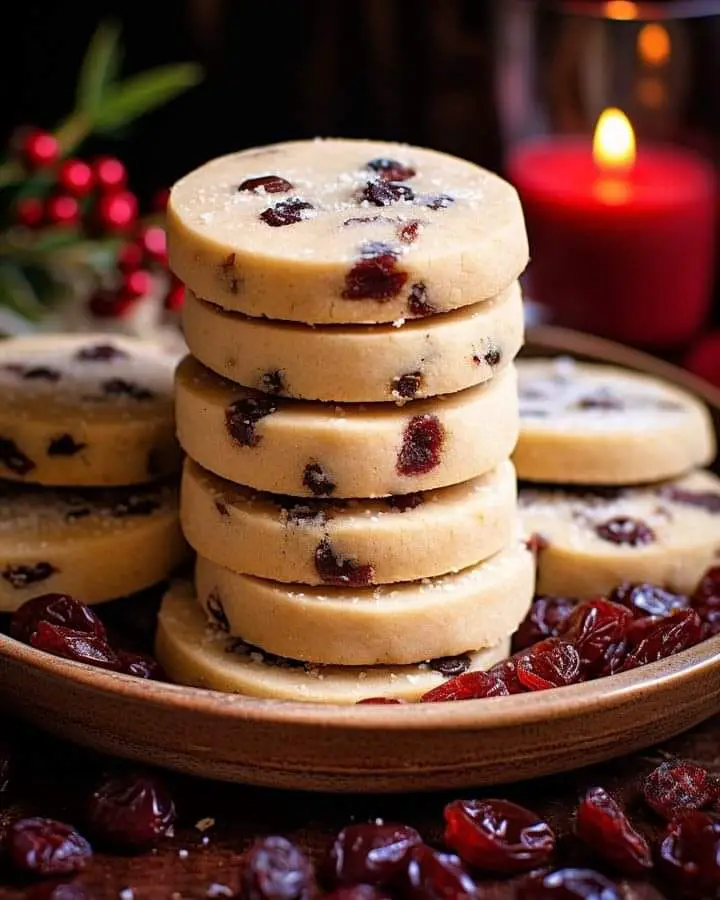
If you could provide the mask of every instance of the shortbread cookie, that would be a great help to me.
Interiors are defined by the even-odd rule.
[[[238,386],[203,367],[190,355],[178,367],[176,381],[176,412],[179,441],[188,455],[207,469],[230,480],[260,490],[296,496],[370,497],[417,492],[469,480],[494,468],[510,455],[517,439],[518,419],[515,369],[511,366],[489,382],[456,394],[415,402],[400,408],[392,404],[336,405],[279,399]]]
[[[54,489],[1,482],[0,487],[0,612],[13,611],[29,598],[48,592],[69,593],[84,602],[92,604],[127,595],[149,587],[167,578],[189,553],[180,530],[176,489],[170,486],[102,489]]]
[[[308,326],[245,316],[199,300],[188,291],[183,312],[184,331],[191,353],[209,368],[235,382],[270,394],[304,399],[343,402],[404,401],[459,391],[490,379],[515,358],[523,342],[523,310],[520,286],[515,284],[498,298],[428,319],[370,326]]]
[[[318,663],[348,665],[402,664],[463,653],[469,649],[494,646],[513,632],[526,613],[532,599],[535,575],[534,557],[525,545],[516,539],[507,548],[482,563],[457,574],[407,583],[368,588],[368,566],[354,568],[352,587],[288,585],[235,573],[198,556],[195,575],[198,598],[211,616],[228,625],[229,631],[274,654]],[[344,584],[342,567],[337,567],[337,584]]]
[[[529,260],[523,213],[515,188],[496,175],[469,162],[435,151],[401,144],[349,139],[316,139],[256,148],[214,159],[185,176],[172,187],[167,214],[170,267],[197,296],[249,315],[309,323],[375,323],[455,309],[495,296],[517,279]]]
[[[234,571],[284,582],[297,582],[306,584],[353,583],[356,572],[365,572],[373,584],[413,580],[461,570],[493,555],[509,542],[517,531],[516,480],[513,466],[508,460],[489,473],[465,483],[435,491],[371,500],[300,499],[254,491],[217,477],[188,459],[185,463],[181,496],[181,519],[185,535],[197,553]]]
[[[217,625],[210,625],[197,604],[191,584],[179,582],[171,587],[164,599],[159,615],[155,654],[170,677],[180,684],[271,699],[340,704],[354,704],[363,699],[382,697],[413,701],[451,677],[466,671],[485,670],[509,655],[509,639],[485,650],[406,666],[349,667],[315,666],[266,653],[240,639],[231,637]]]
[[[569,358],[518,360],[520,393],[521,433],[514,456],[519,478],[539,482],[613,485],[651,482],[678,476],[697,466],[708,465],[715,453],[715,440],[710,416],[704,404],[685,391],[661,380],[612,366],[576,362]]]
[[[0,343],[0,477],[47,485],[74,486],[138,485],[178,471],[181,455],[174,435],[173,372],[179,358],[154,342],[112,335],[87,334],[79,335],[52,335],[11,338]]]
[[[538,592],[543,594],[573,596],[591,596],[605,594],[621,582],[652,583],[680,593],[690,593],[709,566],[717,563],[720,550],[720,479],[708,472],[700,471],[676,480],[642,488],[555,490],[523,489],[520,494],[521,519],[527,532],[538,536]]]

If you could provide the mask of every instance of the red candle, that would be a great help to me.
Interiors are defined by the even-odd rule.
[[[516,186],[523,202],[530,240],[531,260],[527,275],[528,297],[544,306],[553,322],[647,348],[678,347],[692,338],[703,326],[710,303],[713,277],[715,180],[712,165],[690,152],[673,146],[655,145],[636,148],[632,127],[620,110],[606,110],[598,122],[594,139],[545,137],[519,145],[508,160],[508,177]]]

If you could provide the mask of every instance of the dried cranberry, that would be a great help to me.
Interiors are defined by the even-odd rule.
[[[445,825],[444,842],[466,862],[483,871],[506,873],[525,872],[547,863],[555,848],[556,837],[549,825],[530,810],[505,800],[489,799],[485,800],[456,800],[447,805],[444,810]]]
[[[385,501],[390,508],[402,513],[412,510],[423,504],[425,500],[424,495],[420,492],[415,492],[402,495],[391,495],[385,498]]]
[[[622,900],[623,895],[615,884],[600,873],[587,869],[566,868],[547,873],[540,873],[530,877],[517,887],[517,900]]]
[[[580,656],[581,664],[587,675],[592,676],[604,673],[607,664],[615,649],[622,644],[628,629],[633,620],[632,613],[625,607],[603,598],[599,598],[581,603],[568,618],[562,630],[563,637],[574,645]]]
[[[263,373],[261,379],[262,389],[266,392],[271,394],[278,395],[284,393],[286,389],[282,372],[278,370]]]
[[[10,633],[12,637],[29,645],[41,621],[65,627],[94,637],[105,642],[107,638],[105,627],[92,609],[66,594],[48,593],[31,599],[22,604],[14,613],[11,622]]]
[[[419,370],[414,372],[394,377],[391,386],[391,393],[394,395],[404,399],[411,399],[415,397],[421,387],[422,381],[422,374]]]
[[[362,884],[355,885],[346,885],[340,886],[331,892],[324,895],[324,900],[392,900],[391,895],[385,891],[372,885]]]
[[[394,225],[399,223],[402,221],[396,217],[392,217],[380,214],[376,214],[374,215],[351,217],[343,221],[343,225],[344,227],[376,223],[390,224]]]
[[[414,191],[407,185],[397,182],[382,180],[368,181],[362,193],[362,199],[374,205],[383,207],[391,205],[401,200],[406,201],[412,201],[414,198]]]
[[[682,489],[675,487],[663,487],[657,493],[662,497],[678,504],[696,507],[704,510],[711,514],[716,514],[720,513],[720,493],[714,492],[705,492]]]
[[[428,299],[428,290],[426,285],[420,281],[412,285],[408,299],[408,307],[411,314],[415,316],[429,316],[436,313],[437,309]]]
[[[415,176],[417,170],[394,159],[380,157],[369,161],[366,167],[377,173],[378,177],[385,181],[399,182],[407,180]]]
[[[236,253],[230,253],[219,266],[219,275],[227,290],[232,294],[238,294],[242,283],[242,277],[238,272],[236,266]],[[224,311],[219,305],[210,303],[210,301],[204,301],[220,312]]]
[[[565,597],[552,597],[541,595],[535,597],[530,609],[513,636],[513,652],[523,650],[545,638],[557,636],[562,626],[578,604],[577,599]]]
[[[396,468],[398,474],[405,476],[415,476],[428,473],[439,465],[441,460],[441,449],[443,445],[445,434],[444,427],[437,416],[429,414],[412,417],[404,429],[402,444],[397,457]]]
[[[55,566],[48,562],[40,562],[30,565],[9,565],[3,570],[2,575],[3,579],[10,583],[14,589],[23,589],[30,585],[46,580],[54,574],[59,571]]]
[[[297,198],[293,198],[285,201],[282,201],[260,213],[261,220],[271,227],[280,227],[298,223],[303,220],[305,212],[314,208],[312,203]]]
[[[258,192],[258,189],[266,193],[278,193],[293,190],[293,185],[285,179],[276,175],[265,175],[246,179],[238,186],[238,191]]]
[[[368,242],[360,247],[360,258],[347,273],[345,279],[345,287],[342,293],[343,299],[372,299],[380,301],[387,301],[398,295],[407,281],[408,274],[397,269],[397,253],[390,245],[378,242]]]
[[[438,658],[430,660],[429,665],[431,669],[447,677],[455,677],[464,673],[468,670],[471,663],[470,655],[465,654]]]
[[[418,220],[412,220],[405,223],[399,228],[398,235],[399,240],[404,244],[411,244],[417,239],[422,222]]]
[[[503,682],[482,671],[466,672],[432,689],[421,696],[420,701],[425,703],[436,702],[461,701],[508,695],[508,690]]]
[[[24,894],[25,900],[94,900],[94,895],[85,887],[81,884],[69,882],[41,882],[31,887],[29,891]]]
[[[336,490],[336,485],[331,479],[329,475],[319,463],[310,463],[306,465],[303,474],[303,484],[314,496],[327,496],[332,494]]]
[[[26,475],[36,467],[34,462],[21,451],[13,440],[5,437],[0,437],[0,464],[4,465],[8,470],[18,475]]]
[[[119,378],[113,378],[102,383],[102,389],[107,395],[116,396],[124,396],[139,401],[149,400],[154,397],[154,393],[150,390],[135,383]]]
[[[720,789],[717,782],[705,768],[689,761],[679,760],[664,762],[648,775],[643,784],[643,795],[648,805],[661,816],[668,820],[688,811],[698,810],[710,805],[715,799],[720,798]]]
[[[108,361],[128,358],[129,354],[125,351],[112,344],[98,344],[80,348],[75,355],[75,359],[79,361]]]
[[[107,642],[97,636],[40,620],[30,642],[31,646],[55,656],[113,671],[120,670],[120,660]]]
[[[691,604],[701,618],[703,625],[703,637],[709,637],[720,633],[720,567],[714,567],[707,571],[699,583],[691,598]]]
[[[529,691],[536,691],[565,686],[581,681],[582,673],[581,660],[577,649],[570,643],[559,638],[547,638],[531,647],[527,652],[519,656],[517,663],[517,674],[520,681]]]
[[[502,356],[500,349],[494,346],[482,353],[474,353],[472,359],[477,366],[484,362],[491,367],[496,367],[501,362]]]
[[[514,695],[528,692],[526,688],[518,677],[517,668],[518,659],[521,654],[518,654],[496,664],[488,670],[488,675],[493,679],[502,683],[509,694]]]
[[[697,613],[692,609],[677,612],[659,622],[638,645],[627,658],[621,670],[624,671],[666,658],[691,647],[698,643],[703,638],[703,629],[701,620]]]
[[[397,882],[397,889],[403,900],[459,900],[477,897],[478,893],[474,882],[456,855],[437,852],[422,843],[411,850],[407,865]]]
[[[595,527],[596,534],[602,539],[617,545],[640,546],[654,542],[656,538],[655,533],[646,523],[629,517],[619,516],[600,524]]]
[[[158,779],[145,775],[137,775],[131,773],[108,779],[96,788],[90,798],[87,815],[92,836],[104,844],[127,849],[140,849],[152,846],[162,837],[171,833],[176,817],[175,805],[166,787]]]
[[[260,443],[261,435],[256,434],[256,425],[263,418],[277,411],[278,405],[267,396],[258,396],[239,399],[230,404],[225,411],[225,421],[227,430],[234,441],[239,445],[245,447],[255,447]]]
[[[687,608],[689,602],[687,597],[669,592],[655,585],[643,583],[636,584],[622,583],[611,592],[608,599],[613,602],[626,607],[637,617],[646,616],[668,616],[675,610]]]
[[[712,900],[717,897],[720,884],[720,816],[699,812],[688,812],[670,822],[659,844],[658,867],[662,876],[683,893],[701,900]]]
[[[230,517],[230,509],[227,503],[219,499],[215,499],[214,504],[217,511],[221,517],[226,518]]]
[[[25,369],[21,377],[26,380],[43,380],[52,382],[56,382],[60,380],[61,374],[58,370],[43,366],[39,366]]]
[[[205,601],[205,607],[206,611],[212,619],[214,624],[221,628],[224,632],[229,632],[230,626],[224,607],[221,596],[217,590],[213,590],[208,595]]]
[[[624,406],[623,400],[606,388],[597,391],[596,393],[587,395],[578,399],[576,403],[576,407],[583,410],[622,410]]]
[[[313,871],[310,863],[301,850],[285,838],[280,836],[268,836],[255,841],[245,856],[241,871],[241,896],[246,900],[307,900],[312,895],[314,887]]]
[[[353,559],[341,557],[334,550],[329,540],[325,539],[317,547],[315,553],[315,568],[323,583],[340,586],[366,586],[372,584],[375,574],[374,566],[370,564],[362,564]]]
[[[47,451],[48,456],[72,456],[79,452],[88,445],[85,443],[76,441],[71,434],[66,433],[54,438],[50,441]]]
[[[162,681],[168,680],[165,673],[159,662],[149,655],[135,652],[118,651],[117,655],[119,660],[119,671],[130,676],[137,677],[149,680]]]
[[[434,194],[418,196],[414,199],[418,205],[425,206],[433,210],[447,208],[455,202],[454,198],[447,194],[439,193],[441,194]]]
[[[405,701],[397,698],[381,697],[371,697],[369,698],[365,698],[357,701],[356,705],[399,705],[404,704]]]
[[[626,655],[635,650],[654,628],[665,617],[655,616],[647,616],[635,619],[632,621],[625,634],[624,640]],[[612,674],[618,670],[613,670]]]
[[[4,837],[4,850],[15,869],[38,876],[49,876],[64,875],[83,870],[92,858],[92,847],[72,826],[51,819],[38,817],[17,820],[10,825]]]
[[[630,875],[641,875],[653,866],[649,845],[643,836],[635,830],[626,815],[615,800],[601,786],[589,790],[580,804],[576,816],[576,832],[579,838],[596,853],[623,874]]]
[[[333,884],[361,883],[374,885],[385,884],[405,870],[412,849],[422,843],[422,839],[416,830],[408,826],[395,823],[351,824],[339,832],[330,849],[324,869],[326,878]]]

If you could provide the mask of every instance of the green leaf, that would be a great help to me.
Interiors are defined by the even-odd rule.
[[[76,108],[92,117],[97,112],[108,89],[115,79],[119,71],[121,54],[120,45],[120,25],[112,20],[100,23],[89,43],[80,71],[76,94]]]
[[[131,77],[108,90],[100,107],[93,118],[93,125],[99,132],[110,132],[127,124],[136,118],[164,104],[187,89],[199,83],[203,75],[201,67],[192,62],[158,67]]]
[[[36,322],[41,319],[45,310],[32,285],[20,267],[8,262],[3,262],[0,266],[0,306],[7,308],[23,318],[30,321]]]

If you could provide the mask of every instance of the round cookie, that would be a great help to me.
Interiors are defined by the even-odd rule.
[[[498,295],[519,277],[528,262],[528,247],[522,208],[514,186],[470,162],[432,150],[402,144],[350,139],[317,139],[276,144],[218,157],[183,177],[172,188],[167,211],[170,269],[199,297],[252,316],[309,323],[376,323],[459,308]]]
[[[518,422],[515,367],[511,366],[487,383],[459,393],[407,404],[336,405],[279,399],[238,386],[203,367],[190,355],[176,369],[176,414],[178,439],[188,455],[207,469],[231,481],[265,491],[296,496],[371,497],[422,491],[468,480],[491,470],[510,455],[517,439]]]
[[[374,588],[363,586],[363,570],[356,571],[353,587],[288,585],[235,573],[198,556],[195,574],[196,594],[210,616],[228,625],[229,633],[241,637],[266,651],[291,658],[327,664],[348,665],[404,664],[464,653],[470,648],[492,647],[512,633],[526,613],[533,597],[535,570],[533,554],[516,538],[507,548],[482,563],[457,574]]]
[[[322,703],[353,704],[368,698],[383,697],[412,701],[462,671],[484,670],[509,656],[509,639],[495,647],[470,653],[457,659],[446,659],[405,666],[350,667],[314,666],[267,654],[239,639],[230,637],[218,627],[209,625],[196,601],[190,584],[180,582],[172,586],[164,599],[159,613],[156,643],[156,654],[164,669],[175,682],[207,689],[236,693],[262,698]]]
[[[469,482],[429,492],[372,500],[299,499],[257,492],[221,479],[187,458],[184,468],[181,495],[181,520],[186,539],[200,555],[234,571],[283,582],[352,584],[358,571],[367,573],[372,584],[408,581],[461,570],[499,552],[517,532],[516,483],[514,468],[509,461]]]
[[[706,570],[717,561],[720,544],[720,479],[708,472],[699,471],[676,480],[640,488],[556,490],[521,489],[519,503],[522,523],[527,532],[538,536],[538,594],[587,597],[606,594],[622,582],[651,583],[679,593],[691,593]]]
[[[704,404],[684,390],[657,379],[613,366],[577,362],[569,358],[521,359],[517,363],[520,397],[521,434],[513,455],[519,479],[539,482],[613,485],[646,483],[678,476],[697,466],[708,465],[715,453],[715,440],[710,416]]]
[[[490,379],[515,358],[523,342],[523,306],[520,286],[516,283],[497,298],[434,317],[386,325],[354,326],[311,326],[244,316],[202,301],[187,291],[183,312],[184,331],[191,353],[210,369],[235,382],[271,394],[302,399],[343,402],[403,401],[456,392]]]
[[[170,486],[100,489],[52,489],[0,482],[0,612],[13,611],[30,598],[48,592],[69,593],[84,602],[93,604],[134,593],[166,579],[189,554],[179,526],[177,490]]]
[[[154,342],[114,335],[76,334],[10,338],[0,343],[0,478],[54,486],[108,486],[146,483],[176,472],[180,464],[180,451],[175,438],[173,406],[173,372],[179,358]]]

